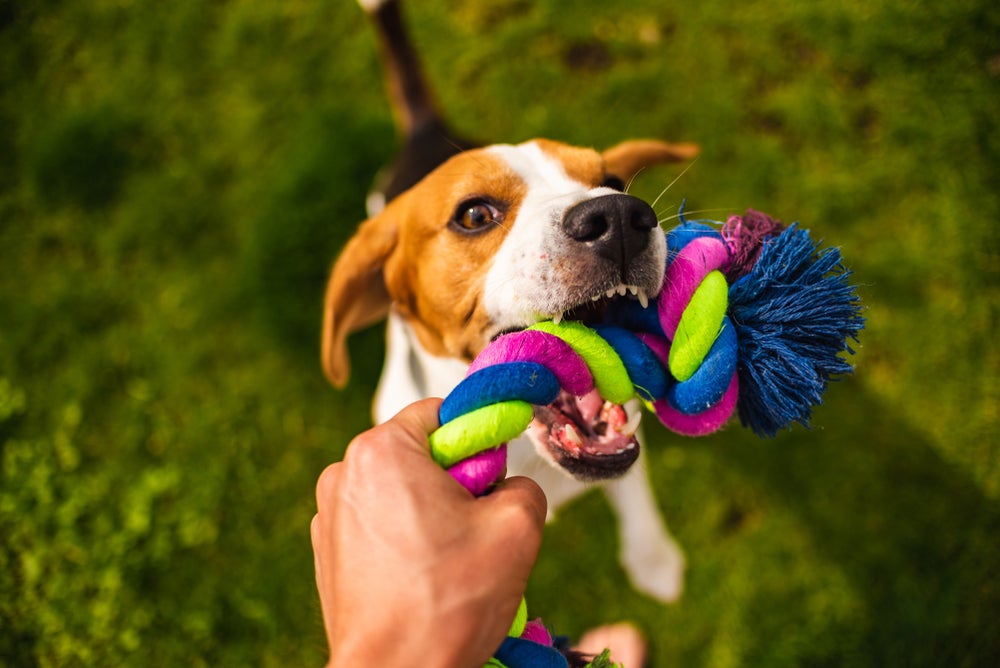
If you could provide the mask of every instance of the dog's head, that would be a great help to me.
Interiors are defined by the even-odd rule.
[[[350,373],[346,339],[351,332],[379,321],[393,308],[409,322],[423,347],[432,354],[471,360],[496,334],[529,326],[541,320],[568,318],[589,321],[612,299],[636,299],[643,302],[660,292],[667,248],[655,214],[647,203],[623,192],[624,184],[647,165],[692,158],[698,148],[647,140],[627,142],[601,153],[540,139],[515,146],[501,145],[467,151],[454,156],[363,224],[342,251],[327,285],[323,338],[323,364],[330,381],[341,387]],[[636,458],[635,427],[626,420],[624,410],[593,395],[579,400],[561,397],[553,406],[538,409],[531,433],[541,453],[579,478],[592,479],[620,476]]]

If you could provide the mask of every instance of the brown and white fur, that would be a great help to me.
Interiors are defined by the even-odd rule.
[[[697,153],[697,146],[648,140],[629,141],[601,152],[541,139],[520,144],[477,147],[451,136],[429,94],[401,20],[397,0],[361,0],[379,31],[389,91],[405,143],[393,170],[384,175],[380,191],[368,199],[371,216],[345,246],[331,273],[326,294],[322,352],[324,368],[333,385],[343,386],[349,375],[347,335],[387,317],[386,360],[374,403],[375,421],[383,422],[411,402],[427,396],[446,396],[465,375],[470,361],[495,335],[546,319],[568,317],[616,298],[648,299],[659,292],[667,248],[650,207],[620,190],[638,171],[653,164],[689,159]],[[600,450],[585,457],[569,457],[546,437],[545,427],[537,425],[509,445],[508,474],[532,476],[546,492],[550,518],[566,503],[599,481],[618,518],[621,562],[636,589],[662,601],[674,601],[682,592],[684,558],[661,518],[638,445],[621,446],[622,452]],[[616,444],[629,437],[631,419]],[[639,409],[633,404],[625,408],[631,416]]]

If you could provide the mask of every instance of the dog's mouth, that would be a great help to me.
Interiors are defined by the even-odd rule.
[[[596,389],[579,398],[562,389],[555,401],[547,406],[536,406],[529,431],[535,441],[546,448],[554,461],[577,479],[589,481],[619,477],[625,473],[638,458],[640,447],[635,435],[641,419],[641,413],[636,412],[630,418],[624,406],[605,400]],[[639,287],[621,284],[616,287],[602,292],[556,314],[551,318],[555,322],[570,320],[592,325],[602,322],[606,311],[612,303],[622,300],[635,300],[645,309],[650,301],[646,291]]]
[[[638,286],[621,283],[616,286],[596,294],[585,300],[566,309],[555,312],[550,318],[557,324],[563,320],[570,320],[579,321],[585,324],[593,324],[601,321],[608,306],[613,300],[622,299],[634,299],[644,308],[648,307],[650,299],[646,290]]]
[[[604,400],[595,389],[583,397],[575,397],[562,390],[554,402],[547,406],[535,406],[534,419],[529,429],[536,441],[546,446],[555,461],[575,477],[585,480],[593,480],[617,477],[624,473],[638,457],[639,445],[635,435],[641,417],[641,413],[635,413],[630,420],[623,406]]]

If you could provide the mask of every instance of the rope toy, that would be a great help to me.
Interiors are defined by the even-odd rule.
[[[795,421],[808,428],[812,407],[819,404],[829,381],[853,369],[840,355],[863,328],[860,302],[836,247],[821,249],[796,223],[786,228],[765,214],[749,210],[742,216],[732,216],[720,227],[684,220],[667,234],[668,258],[663,287],[654,305],[621,298],[609,303],[601,325],[546,321],[494,339],[471,364],[468,375],[441,404],[440,426],[430,437],[432,457],[475,496],[485,494],[506,472],[506,442],[520,435],[532,421],[535,406],[551,405],[562,391],[580,398],[596,389],[603,399],[620,405],[637,396],[670,430],[689,437],[715,433],[737,412],[742,423],[760,436],[772,436]],[[568,666],[541,622],[526,623],[526,609],[489,665],[515,668]]]

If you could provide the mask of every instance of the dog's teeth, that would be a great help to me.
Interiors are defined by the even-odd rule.
[[[623,296],[627,293],[627,288],[624,284],[620,284],[617,289],[617,292],[619,296]]]
[[[647,308],[649,303],[648,297],[644,289],[638,289],[636,295],[640,304],[643,308]]]
[[[557,325],[560,324],[564,316],[564,312],[557,312],[552,318],[552,322]]]
[[[595,302],[602,298],[603,295],[599,294],[592,296],[591,300]]]
[[[615,430],[625,437],[630,437],[634,435],[638,429],[642,416],[641,412],[635,412],[625,424]]]
[[[572,442],[578,446],[583,444],[582,438],[577,431],[574,425],[570,424],[566,424],[564,428],[564,434],[567,439]]]
[[[634,296],[638,295],[639,288],[636,286],[632,285],[627,287],[630,293]]]
[[[609,298],[614,297],[617,292],[618,291],[614,288],[610,288],[605,294],[605,296]]]

